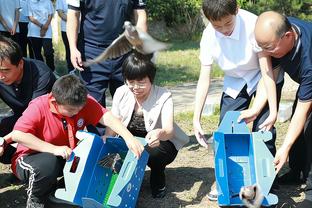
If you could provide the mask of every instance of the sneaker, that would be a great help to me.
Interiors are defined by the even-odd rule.
[[[207,196],[210,201],[217,201],[218,199],[218,193],[216,189],[214,189],[210,191],[207,195]]]
[[[30,199],[28,199],[27,202],[26,208],[44,208],[45,205],[42,203],[36,202]]]
[[[166,194],[166,189],[167,191],[166,187],[163,187],[163,188],[156,190],[153,191],[152,189],[152,197],[155,198],[164,198]]]
[[[305,182],[300,178],[300,172],[295,171],[291,170],[290,171],[281,176],[277,178],[278,183],[281,185],[299,185]]]
[[[312,206],[312,201],[305,199],[304,201],[297,204],[296,207],[297,208],[311,208]]]

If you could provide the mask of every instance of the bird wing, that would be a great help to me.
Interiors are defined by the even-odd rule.
[[[169,46],[169,45],[163,42],[157,40],[147,33],[139,30],[140,29],[136,29],[138,30],[139,38],[141,39],[142,43],[141,48],[137,47],[138,52],[140,52],[146,54],[154,53],[154,52],[167,49]]]
[[[101,62],[107,59],[110,59],[119,57],[127,53],[132,50],[132,46],[125,36],[124,32],[122,35],[121,35],[112,42],[109,47],[104,50],[99,56],[94,59],[90,59],[85,62],[83,66],[87,67],[93,64]]]

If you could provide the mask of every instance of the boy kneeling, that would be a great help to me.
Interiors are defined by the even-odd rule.
[[[139,158],[144,148],[121,123],[118,119],[113,116],[111,112],[102,107],[97,101],[88,95],[85,87],[78,78],[72,75],[67,75],[58,79],[53,86],[51,93],[39,97],[33,100],[15,125],[10,137],[7,141],[13,140],[19,144],[16,152],[12,159],[12,169],[15,175],[22,181],[28,181],[29,185],[27,193],[28,197],[27,202],[27,208],[34,207],[44,207],[48,197],[56,189],[57,177],[62,176],[62,171],[66,161],[71,155],[72,149],[76,147],[78,141],[74,136],[77,130],[82,130],[87,125],[95,125],[99,123],[109,127],[119,134],[125,141],[129,149]]]

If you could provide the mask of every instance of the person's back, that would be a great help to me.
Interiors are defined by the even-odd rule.
[[[31,100],[46,93],[50,92],[56,79],[54,75],[47,65],[40,61],[29,59],[24,59],[20,48],[17,43],[10,39],[0,35],[0,61],[1,59],[0,68],[0,98],[5,104],[11,108],[13,115],[5,116],[0,118],[0,130],[1,128],[0,136],[3,137],[9,134],[13,129],[14,124],[26,108]],[[9,153],[1,158],[1,162],[9,163],[12,152]],[[10,145],[9,148],[13,148]]]

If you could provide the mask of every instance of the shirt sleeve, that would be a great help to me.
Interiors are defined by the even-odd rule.
[[[36,102],[30,102],[29,106],[27,108],[23,113],[21,117],[19,118],[15,124],[14,129],[14,130],[18,130],[23,132],[26,133],[36,134],[36,130],[39,129],[39,125],[37,124],[40,124],[41,116],[40,110],[37,105]]]
[[[209,24],[205,30],[204,30],[200,44],[200,56],[199,56],[201,63],[201,65],[211,65],[213,62],[212,49],[213,51],[213,42],[211,39],[211,34],[209,33],[213,32],[210,27]]]
[[[63,7],[62,0],[57,0],[56,2],[56,6],[55,10],[57,11],[60,10],[64,10]]]
[[[43,62],[39,62],[36,66],[37,67],[43,67],[48,69],[44,71],[46,72],[42,74],[41,73],[37,83],[32,83],[35,84],[33,93],[32,98],[33,99],[42,95],[46,94],[50,92],[54,83],[56,80],[56,79],[53,73]]]
[[[72,9],[76,10],[80,8],[80,3],[81,5],[80,0],[66,0],[68,5],[69,10],[70,9]]]
[[[87,123],[87,125],[91,124],[94,125],[98,124],[101,118],[107,111],[107,109],[100,105],[94,98],[89,95],[88,95],[87,99],[87,103],[84,108],[84,112],[86,113]]]
[[[305,101],[311,101],[312,99],[312,74],[309,76],[304,76],[301,80],[298,90],[298,98],[299,100],[304,102]]]
[[[16,9],[20,9],[21,8],[20,3],[20,1],[19,0],[15,0],[16,4]]]
[[[144,0],[135,0],[134,3],[134,9],[145,9],[146,5],[146,1]]]

